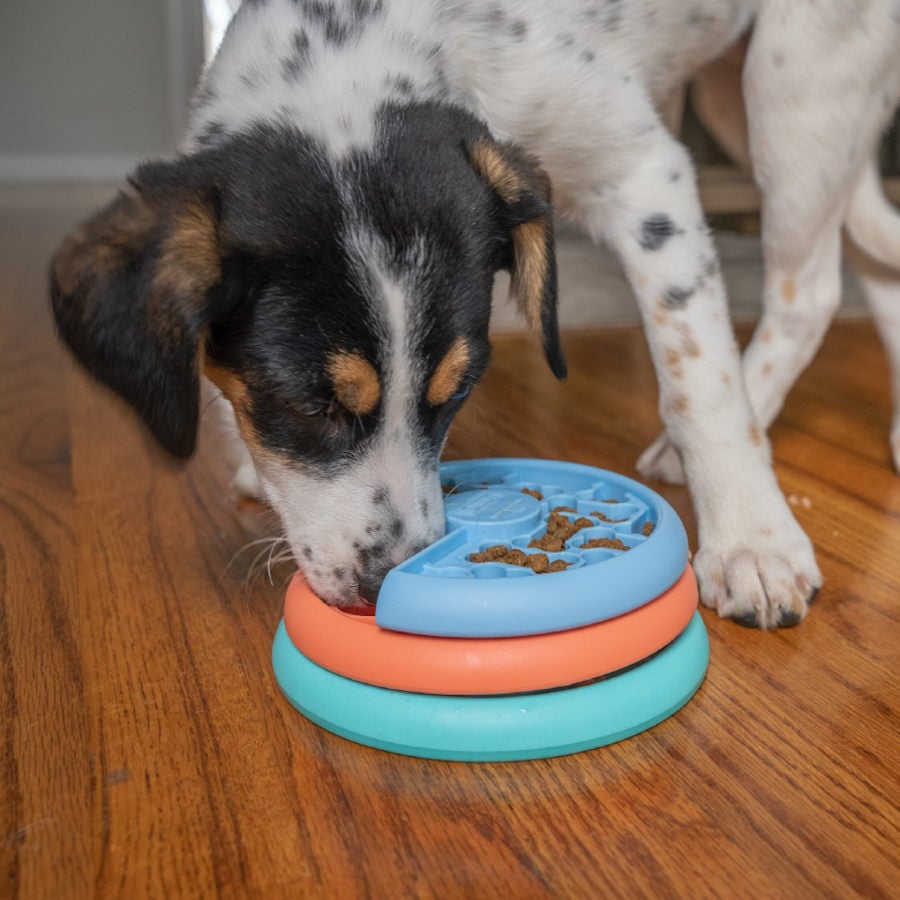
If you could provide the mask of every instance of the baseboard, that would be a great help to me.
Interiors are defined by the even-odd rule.
[[[152,151],[143,155],[133,154],[0,154],[0,182],[16,184],[36,183],[49,184],[76,183],[104,183],[120,181],[140,163],[148,159],[161,155],[161,151]]]

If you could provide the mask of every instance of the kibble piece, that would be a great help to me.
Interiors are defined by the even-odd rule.
[[[551,513],[547,521],[546,529],[548,534],[554,533],[560,530],[569,528],[571,523],[567,516],[557,513]]]
[[[521,549],[510,549],[508,553],[501,557],[499,557],[497,561],[511,565],[522,566],[526,565],[526,554]]]
[[[543,500],[543,495],[539,490],[533,489],[524,488],[520,491],[523,493],[529,495],[533,497],[539,501]]]
[[[622,522],[627,520],[625,519],[613,519],[607,516],[601,511],[592,511],[588,515],[598,518],[602,521],[613,523],[617,523]]]
[[[564,548],[564,539],[552,534],[548,534],[540,538],[532,539],[529,543],[529,547],[551,552],[561,552]]]
[[[644,525],[642,529],[642,534],[649,537],[653,533],[654,529],[654,523],[647,521]]]
[[[594,526],[594,522],[586,517],[580,517],[573,522],[560,511],[572,509],[568,507],[556,507],[547,519],[546,532],[542,537],[532,539],[528,546],[550,552],[562,552],[565,548],[565,542],[580,530]]]
[[[569,565],[569,563],[562,559],[558,559],[551,562],[549,568],[549,572],[563,571],[567,569]]]
[[[577,513],[577,510],[575,508],[567,506],[557,506],[550,510],[551,514],[556,513]]]
[[[600,548],[613,549],[626,551],[631,549],[619,539],[615,538],[592,538],[584,543],[580,549],[587,549]]]
[[[547,556],[544,552],[537,554],[528,554],[526,562],[526,566],[532,569],[535,574],[541,574],[549,571],[549,561]]]
[[[504,556],[508,553],[510,548],[504,545],[494,545],[489,547],[481,553],[474,553],[469,555],[469,561],[479,563],[496,561],[500,557]]]

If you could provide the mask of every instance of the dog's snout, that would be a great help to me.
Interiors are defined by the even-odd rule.
[[[413,555],[428,546],[428,542],[417,542],[416,544],[405,547],[402,552],[393,554],[390,558],[379,563],[368,561],[365,568],[357,571],[358,594],[360,598],[369,603],[375,603],[388,572],[397,564],[401,563]]]
[[[387,571],[379,573],[373,573],[369,572],[361,575],[358,580],[358,593],[360,598],[366,602],[372,604],[376,602]]]

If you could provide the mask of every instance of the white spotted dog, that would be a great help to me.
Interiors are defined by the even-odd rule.
[[[335,604],[374,596],[387,569],[438,536],[443,526],[437,462],[451,419],[487,365],[491,288],[496,270],[510,269],[514,294],[526,318],[540,331],[551,370],[566,373],[557,331],[550,182],[557,206],[615,249],[635,290],[659,378],[661,413],[672,449],[662,442],[644,462],[647,473],[686,475],[698,512],[700,547],[694,559],[704,602],[745,624],[772,627],[798,623],[822,581],[809,541],[794,519],[775,481],[766,440],[746,394],[719,270],[686,152],[666,131],[657,111],[670,92],[754,25],[747,89],[758,109],[763,181],[785,186],[766,217],[781,215],[784,252],[771,278],[775,296],[791,282],[798,306],[819,283],[818,261],[797,257],[799,236],[788,225],[807,189],[822,192],[862,180],[877,134],[898,94],[896,1],[862,3],[847,22],[821,4],[749,3],[718,0],[448,0],[259,0],[242,5],[198,91],[189,138],[177,159],[141,166],[120,196],[63,243],[52,264],[52,298],[61,335],[88,369],[132,403],[167,449],[187,457],[196,439],[201,372],[220,391],[253,459],[242,466],[244,485],[257,485],[279,513],[298,563],[317,592]],[[797,138],[816,164],[809,179],[798,166],[782,172],[781,143]],[[768,314],[772,347],[789,345],[795,321]],[[853,122],[832,129],[828,104],[845,111],[865,95]],[[853,157],[829,143],[858,137]],[[801,126],[789,124],[799,108],[811,110]],[[781,68],[765,63],[777,50],[785,59]],[[877,102],[859,87],[878,83]],[[843,63],[840,40],[857,55]],[[764,398],[753,397],[765,422]]]

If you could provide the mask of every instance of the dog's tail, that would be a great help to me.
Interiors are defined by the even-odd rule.
[[[846,229],[853,241],[872,258],[886,266],[900,271],[900,213],[885,197],[876,161],[874,156],[862,171],[852,194],[845,222]]]

